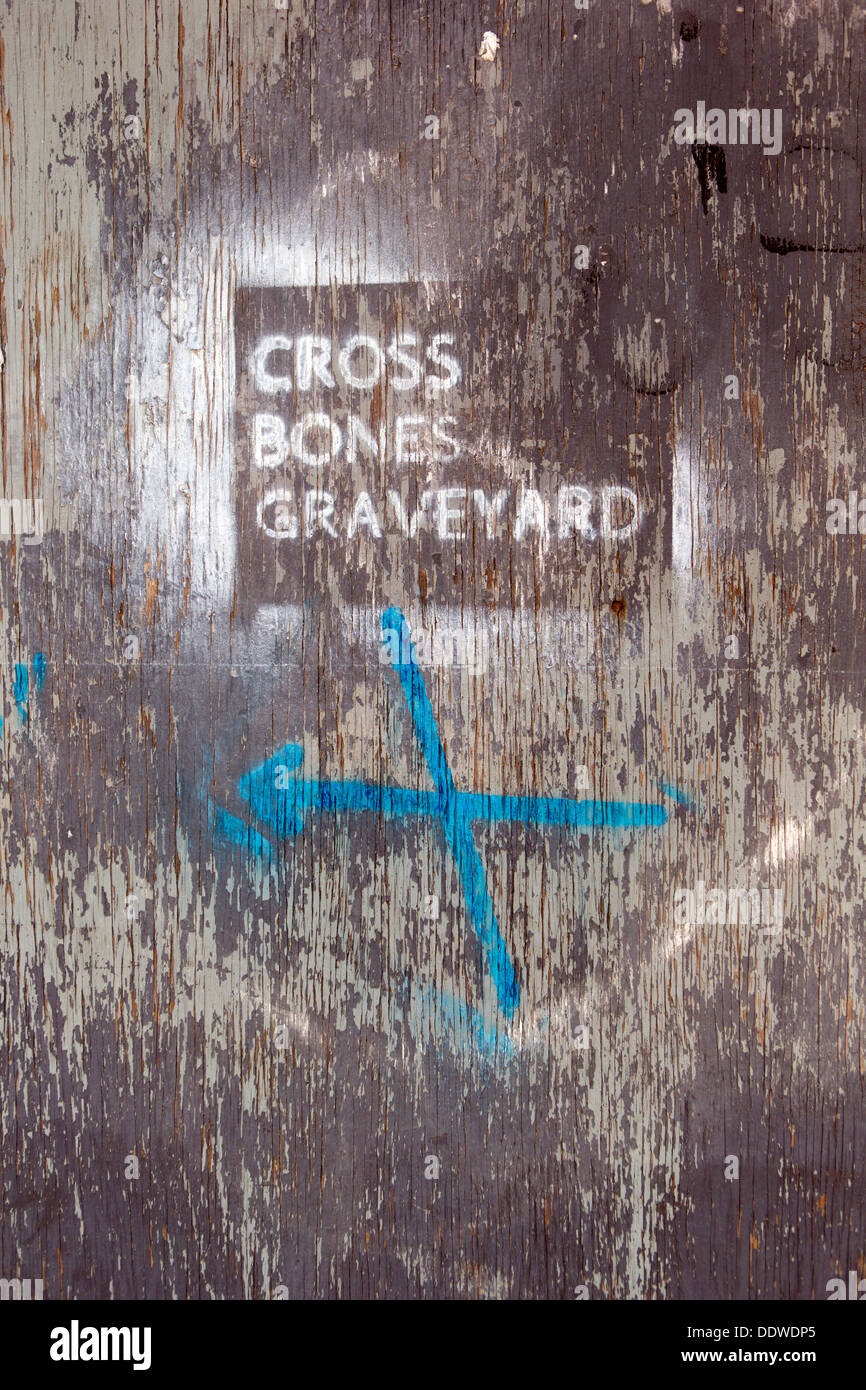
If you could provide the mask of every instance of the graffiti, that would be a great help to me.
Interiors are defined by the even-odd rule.
[[[569,1298],[642,1301],[806,1297],[857,1263],[862,1222],[864,950],[854,905],[864,898],[862,565],[866,244],[863,229],[863,5],[732,5],[318,5],[309,0],[248,0],[241,5],[52,6],[49,25],[12,0],[4,7],[1,411],[5,500],[0,498],[3,729],[4,1031],[7,1058],[0,1188],[61,1180],[64,1202],[4,1214],[2,1275],[54,1274],[59,1299]]]
[[[361,286],[243,286],[234,305],[236,389],[235,408],[234,507],[247,602],[295,602],[311,567],[333,568],[343,549],[352,550],[351,576],[341,597],[356,602],[359,584],[374,604],[375,574],[384,568],[396,577],[425,568],[441,602],[454,601],[452,571],[433,562],[439,545],[461,545],[461,566],[494,594],[517,545],[541,555],[558,549],[572,566],[579,550],[599,549],[606,565],[620,552],[633,565],[651,549],[659,488],[618,480],[625,454],[636,452],[623,438],[563,447],[554,458],[531,424],[508,413],[481,420],[474,404],[489,386],[487,359],[478,353],[473,318],[483,311],[467,285],[437,281],[426,291],[409,282],[390,284],[365,281]],[[555,603],[556,594],[544,584],[545,602]],[[330,335],[309,330],[335,324]]]
[[[528,539],[542,543],[584,540],[626,541],[636,535],[640,522],[639,498],[632,488],[621,486],[603,487],[595,493],[583,486],[564,486],[548,497],[532,487],[517,490],[501,489],[490,499],[483,489],[465,486],[422,490],[415,512],[408,510],[399,492],[389,488],[386,502],[362,491],[335,515],[337,500],[331,492],[311,487],[298,496],[289,488],[269,488],[257,506],[257,523],[265,535],[276,541],[306,539],[320,533],[336,539],[361,537],[381,541],[384,535],[415,538],[423,526],[440,541],[464,541],[478,524],[489,541],[504,533],[518,543]]]
[[[438,824],[458,871],[467,913],[481,949],[485,970],[494,986],[499,1009],[507,1020],[513,1017],[521,999],[517,975],[498,924],[483,865],[473,837],[474,824],[518,823],[528,826],[579,829],[658,828],[668,820],[665,806],[655,803],[462,792],[456,788],[405,617],[399,609],[389,607],[381,617],[382,630],[419,745],[434,784],[433,791],[354,780],[306,780],[297,776],[304,754],[299,744],[288,744],[240,779],[237,790],[257,818],[279,840],[302,833],[307,813],[338,815],[371,813],[397,821],[430,820]],[[210,827],[217,837],[248,848],[254,854],[270,853],[273,845],[239,818],[209,802]]]

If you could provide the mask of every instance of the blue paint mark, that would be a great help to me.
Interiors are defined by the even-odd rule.
[[[211,833],[224,841],[245,849],[252,854],[267,858],[272,856],[272,845],[253,828],[212,801],[208,798],[205,803],[208,816],[208,826]]]
[[[288,788],[277,787],[277,783],[283,771],[294,771],[303,760],[303,751],[300,745],[289,744],[259,767],[246,774],[239,780],[238,789],[241,796],[252,808],[259,819],[275,830],[278,838],[301,834],[303,827],[303,801],[299,806],[297,797],[288,796]],[[296,791],[299,784],[294,783],[291,790]],[[313,783],[299,785],[312,788]],[[354,806],[346,809],[362,809]]]
[[[669,797],[677,803],[691,810],[695,809],[693,800],[689,795],[675,787],[661,780],[658,784],[663,794]]]
[[[441,1039],[447,1037],[458,1052],[470,1047],[478,1054],[490,1061],[510,1060],[518,1054],[518,1045],[510,1036],[451,993],[440,993],[429,986],[412,997],[410,1008],[414,1029],[417,1033]]]
[[[417,789],[409,789],[361,781],[291,780],[284,787],[276,785],[282,769],[297,768],[304,754],[299,744],[287,744],[259,767],[244,775],[237,784],[241,795],[257,816],[282,838],[302,833],[305,813],[312,811],[334,814],[372,812],[386,819],[404,820],[410,817],[438,819],[441,813],[438,793]],[[667,810],[659,804],[546,797],[498,795],[454,791],[454,800],[460,815],[472,822],[479,821],[491,824],[516,821],[529,825],[583,829],[657,828],[667,823]]]
[[[462,811],[421,672],[414,658],[407,623],[401,611],[392,607],[384,613],[381,621],[384,632],[393,631],[398,639],[397,652],[408,654],[409,661],[394,660],[394,665],[406,698],[416,735],[436,787],[438,819],[447,843],[453,854],[462,883],[470,917],[480,941],[486,964],[493,981],[501,1011],[510,1018],[518,1007],[520,994],[517,978],[498,925],[486,883],[485,871],[474,843],[470,821]]]
[[[13,691],[13,696],[23,722],[26,724],[28,716],[27,707],[29,688],[29,680],[28,669],[25,664],[19,663],[15,665],[15,677]]]
[[[28,706],[30,692],[28,666],[24,663],[17,663],[14,668],[15,672],[13,691],[13,698],[25,727],[28,721]],[[32,661],[35,681],[35,691],[38,696],[43,686],[47,670],[46,658],[42,652],[37,652]],[[3,727],[3,721],[0,717],[0,732]]]
[[[33,662],[33,667],[35,679],[35,686],[37,695],[39,694],[43,686],[47,669],[47,664],[45,656],[42,652],[38,652],[34,655]]]

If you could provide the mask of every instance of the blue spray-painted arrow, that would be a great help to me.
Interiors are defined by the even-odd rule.
[[[438,822],[454,857],[463,886],[470,918],[480,941],[486,967],[494,983],[501,1011],[510,1019],[518,1007],[520,995],[516,974],[498,925],[472,832],[473,823],[521,822],[525,824],[579,828],[659,827],[668,819],[666,809],[659,804],[546,797],[489,795],[456,791],[422,675],[415,658],[405,617],[400,610],[391,608],[382,615],[383,633],[397,637],[389,646],[411,718],[435,786],[435,791],[402,788],[361,781],[305,780],[295,775],[303,762],[302,746],[290,743],[239,780],[238,791],[260,821],[282,838],[301,834],[306,813],[313,811],[330,814],[372,812],[390,819],[429,818]],[[237,834],[230,838],[257,836],[251,827],[232,817]]]

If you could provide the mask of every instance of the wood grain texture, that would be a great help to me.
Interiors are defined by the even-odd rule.
[[[864,417],[863,4],[603,3],[384,3],[6,0],[0,16],[0,321],[3,496],[44,502],[42,542],[0,541],[0,911],[3,1084],[0,1088],[0,1277],[41,1279],[50,1298],[613,1298],[824,1299],[828,1279],[866,1270],[864,1235],[864,642],[861,535],[827,530],[833,499],[865,498]],[[262,472],[239,466],[251,412],[237,312],[245,290],[318,288],[335,345],[365,322],[456,334],[463,451],[449,463],[341,458],[333,473],[350,502],[368,490],[386,532],[273,541],[256,521]],[[418,633],[472,633],[485,660],[419,667],[458,791],[661,806],[664,824],[636,829],[479,820],[472,839],[521,998],[505,1016],[455,855],[437,818],[311,811],[284,839],[241,796],[240,779],[291,744],[301,747],[304,779],[430,791],[433,785],[398,673],[382,658],[380,619],[394,605]],[[552,508],[543,527],[506,520],[494,543],[473,500],[460,538],[440,528],[433,501],[417,538],[385,526],[388,489],[532,492]],[[675,112],[698,104],[782,112],[782,149],[676,144]],[[696,887],[780,890],[783,924],[676,920],[675,893]],[[602,488],[628,488],[640,505],[634,533],[604,534]],[[595,532],[559,523],[562,487],[590,489]],[[261,556],[286,580],[276,599],[261,589]],[[360,300],[369,285],[386,287],[380,318]],[[394,425],[385,396],[362,418]],[[491,62],[477,56],[487,29],[501,45]]]

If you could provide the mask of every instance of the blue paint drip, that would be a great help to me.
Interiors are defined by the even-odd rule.
[[[691,810],[694,810],[694,803],[691,797],[677,788],[661,780],[658,784],[663,794],[669,797],[678,804],[682,805]]]
[[[47,669],[47,664],[45,656],[42,652],[38,652],[34,655],[33,662],[33,667],[35,679],[35,688],[38,696],[43,686]]]
[[[15,667],[15,677],[13,691],[13,696],[23,722],[26,724],[28,716],[27,707],[29,692],[29,678],[27,666],[19,662]]]
[[[27,665],[23,663],[16,663],[15,668],[15,676],[13,690],[13,698],[21,716],[22,722],[26,725],[28,721],[29,677]],[[46,658],[42,652],[37,652],[32,660],[35,682],[35,691],[38,696],[43,686],[47,669]],[[3,721],[0,717],[0,732],[3,727]]]
[[[452,1046],[459,1052],[470,1049],[491,1062],[512,1060],[518,1054],[518,1047],[510,1036],[486,1020],[484,1016],[450,993],[442,993],[428,986],[412,999],[409,1012],[416,1032],[438,1039],[450,1038]]]

